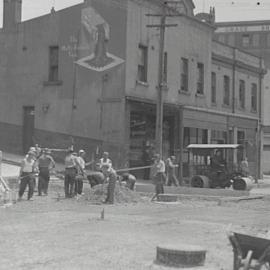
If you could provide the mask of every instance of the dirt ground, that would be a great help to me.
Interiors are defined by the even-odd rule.
[[[157,245],[166,243],[181,244],[193,244],[205,247],[207,251],[205,267],[195,269],[232,270],[233,254],[226,233],[229,224],[234,231],[251,231],[256,234],[265,235],[270,229],[269,200],[257,200],[227,203],[220,205],[214,201],[197,200],[185,199],[173,204],[150,203],[149,198],[144,197],[142,202],[127,204],[105,205],[96,205],[85,199],[87,195],[79,200],[73,199],[57,199],[59,195],[63,196],[62,187],[51,184],[49,197],[34,197],[34,201],[22,201],[10,207],[0,207],[0,269],[110,269],[120,270],[132,269],[136,270],[151,269],[155,270],[166,269],[174,269],[154,264]],[[100,220],[101,212],[105,208],[105,220]]]

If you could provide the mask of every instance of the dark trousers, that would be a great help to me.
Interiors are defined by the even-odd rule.
[[[155,188],[156,196],[160,194],[164,194],[164,184],[166,180],[166,178],[165,173],[160,173],[162,172],[158,173],[157,173],[154,180],[155,180]]]
[[[75,178],[75,194],[77,194],[81,195],[83,190],[83,176],[81,175],[77,175]]]
[[[49,170],[48,168],[39,168],[39,173],[38,190],[38,194],[41,196],[43,191],[45,195],[46,194],[48,193],[48,187],[50,179],[50,175]]]
[[[76,174],[76,168],[66,168],[65,171],[65,180],[64,184],[65,188],[65,197],[68,198],[72,197],[74,194],[74,186]]]
[[[21,177],[21,179],[19,189],[19,197],[20,199],[23,195],[27,186],[28,186],[28,200],[33,196],[34,190],[34,176],[30,173],[26,172],[22,172]]]
[[[175,175],[176,174],[168,174],[168,186],[175,185],[173,186],[178,186],[178,181]]]

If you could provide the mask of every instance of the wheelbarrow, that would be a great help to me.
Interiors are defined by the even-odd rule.
[[[233,266],[233,270],[261,270],[270,269],[270,239],[267,239],[239,233],[229,232],[228,237],[233,248],[234,258]]]

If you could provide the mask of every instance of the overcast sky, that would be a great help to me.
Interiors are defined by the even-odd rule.
[[[216,12],[216,21],[227,21],[250,20],[270,20],[270,0],[193,0],[196,7],[195,13],[202,12],[208,12],[210,6],[215,6]],[[83,2],[83,0],[22,0],[23,4],[23,20],[25,20],[48,13],[49,13],[52,6],[54,6],[56,10]],[[4,0],[0,0],[0,11],[2,11],[3,1]],[[2,24],[2,12],[0,12],[0,21]]]

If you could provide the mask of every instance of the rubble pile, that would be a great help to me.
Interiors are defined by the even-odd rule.
[[[135,203],[141,201],[141,198],[139,194],[118,183],[117,183],[115,187],[114,198],[114,202],[117,203]],[[101,184],[95,186],[91,189],[89,194],[87,200],[94,202],[100,202],[100,203],[105,201],[107,194],[107,188],[108,184]]]

